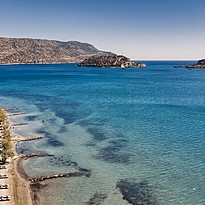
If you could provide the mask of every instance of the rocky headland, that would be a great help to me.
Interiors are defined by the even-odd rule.
[[[186,66],[174,66],[174,68],[182,68],[195,69],[193,68],[198,69],[205,69],[205,59],[201,59],[203,60],[200,60],[195,64],[190,65]]]
[[[143,68],[147,66],[144,64],[132,61],[128,58],[122,55],[94,55],[96,56],[92,56],[84,60],[80,63],[79,62],[78,66],[92,67],[115,68],[128,68],[139,67]]]
[[[42,64],[65,63],[73,63],[80,62],[85,59],[93,55],[100,54],[105,54],[108,52],[101,51],[96,48],[92,45],[87,43],[83,43],[75,41],[64,42],[52,40],[33,39],[27,38],[0,38],[0,64]]]

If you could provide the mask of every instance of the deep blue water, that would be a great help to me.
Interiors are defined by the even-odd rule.
[[[42,204],[70,204],[74,205],[91,204],[96,197],[95,204],[114,205],[130,204],[171,205],[181,204],[192,205],[205,205],[205,199],[205,138],[205,70],[173,69],[173,65],[187,65],[194,62],[170,61],[147,61],[147,69],[106,69],[77,67],[76,64],[48,65],[26,65],[0,66],[0,107],[18,107],[23,111],[28,111],[28,116],[12,118],[13,121],[27,120],[30,124],[26,127],[15,128],[16,133],[26,136],[30,135],[41,134],[46,137],[42,140],[18,144],[18,152],[44,151],[55,156],[42,158],[26,160],[24,166],[29,175],[38,175],[63,172],[84,171],[91,173],[90,177],[83,177],[59,180],[49,182],[49,186],[41,193]],[[57,191],[54,185],[59,187]]]

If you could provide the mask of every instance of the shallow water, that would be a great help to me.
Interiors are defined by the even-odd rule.
[[[205,175],[204,171],[205,165],[205,142],[204,138],[205,130],[205,70],[172,69],[173,65],[188,64],[192,62],[153,62],[149,61],[147,69],[116,69],[78,68],[75,64],[61,65],[32,65],[0,66],[0,106],[7,107],[17,107],[29,113],[25,116],[11,117],[11,121],[29,121],[28,125],[15,128],[15,132],[24,136],[43,135],[44,139],[18,144],[18,152],[25,153],[33,151],[42,151],[55,156],[28,159],[23,162],[26,172],[31,176],[38,176],[65,172],[86,171],[91,173],[91,177],[79,177],[53,180],[40,192],[42,204],[68,204],[77,205],[81,204],[124,205],[129,203],[134,204],[169,205],[184,204],[191,205],[195,204],[200,205],[205,204]]]

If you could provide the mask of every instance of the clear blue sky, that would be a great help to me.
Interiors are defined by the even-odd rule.
[[[111,51],[119,54],[123,54],[134,59],[198,59],[205,58],[205,0],[0,0],[0,37],[26,37],[61,40],[65,41],[74,40],[91,43],[99,49]]]

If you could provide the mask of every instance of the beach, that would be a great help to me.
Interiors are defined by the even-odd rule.
[[[21,177],[24,171],[20,165],[20,161],[18,160],[11,160],[8,171],[9,171],[9,175],[10,193],[11,199],[10,204],[13,205],[20,205],[24,204],[33,205],[31,198],[30,187],[29,182],[25,179]]]
[[[8,129],[10,129],[11,136],[13,136],[11,139],[12,148],[11,148],[14,154],[14,156],[7,159],[5,165],[6,169],[1,169],[1,174],[9,177],[3,181],[8,184],[9,188],[5,191],[3,193],[1,189],[1,195],[5,194],[9,196],[10,197],[10,201],[5,202],[6,204],[15,205],[24,205],[22,204],[32,205],[31,193],[30,184],[28,180],[28,178],[21,164],[22,159],[18,157],[16,150],[17,139],[15,133],[12,132],[11,129],[13,125],[8,118],[6,123],[10,123],[8,125]],[[23,137],[19,136],[18,135],[18,139],[23,139]],[[9,116],[9,114],[5,111],[4,111],[7,116]]]

